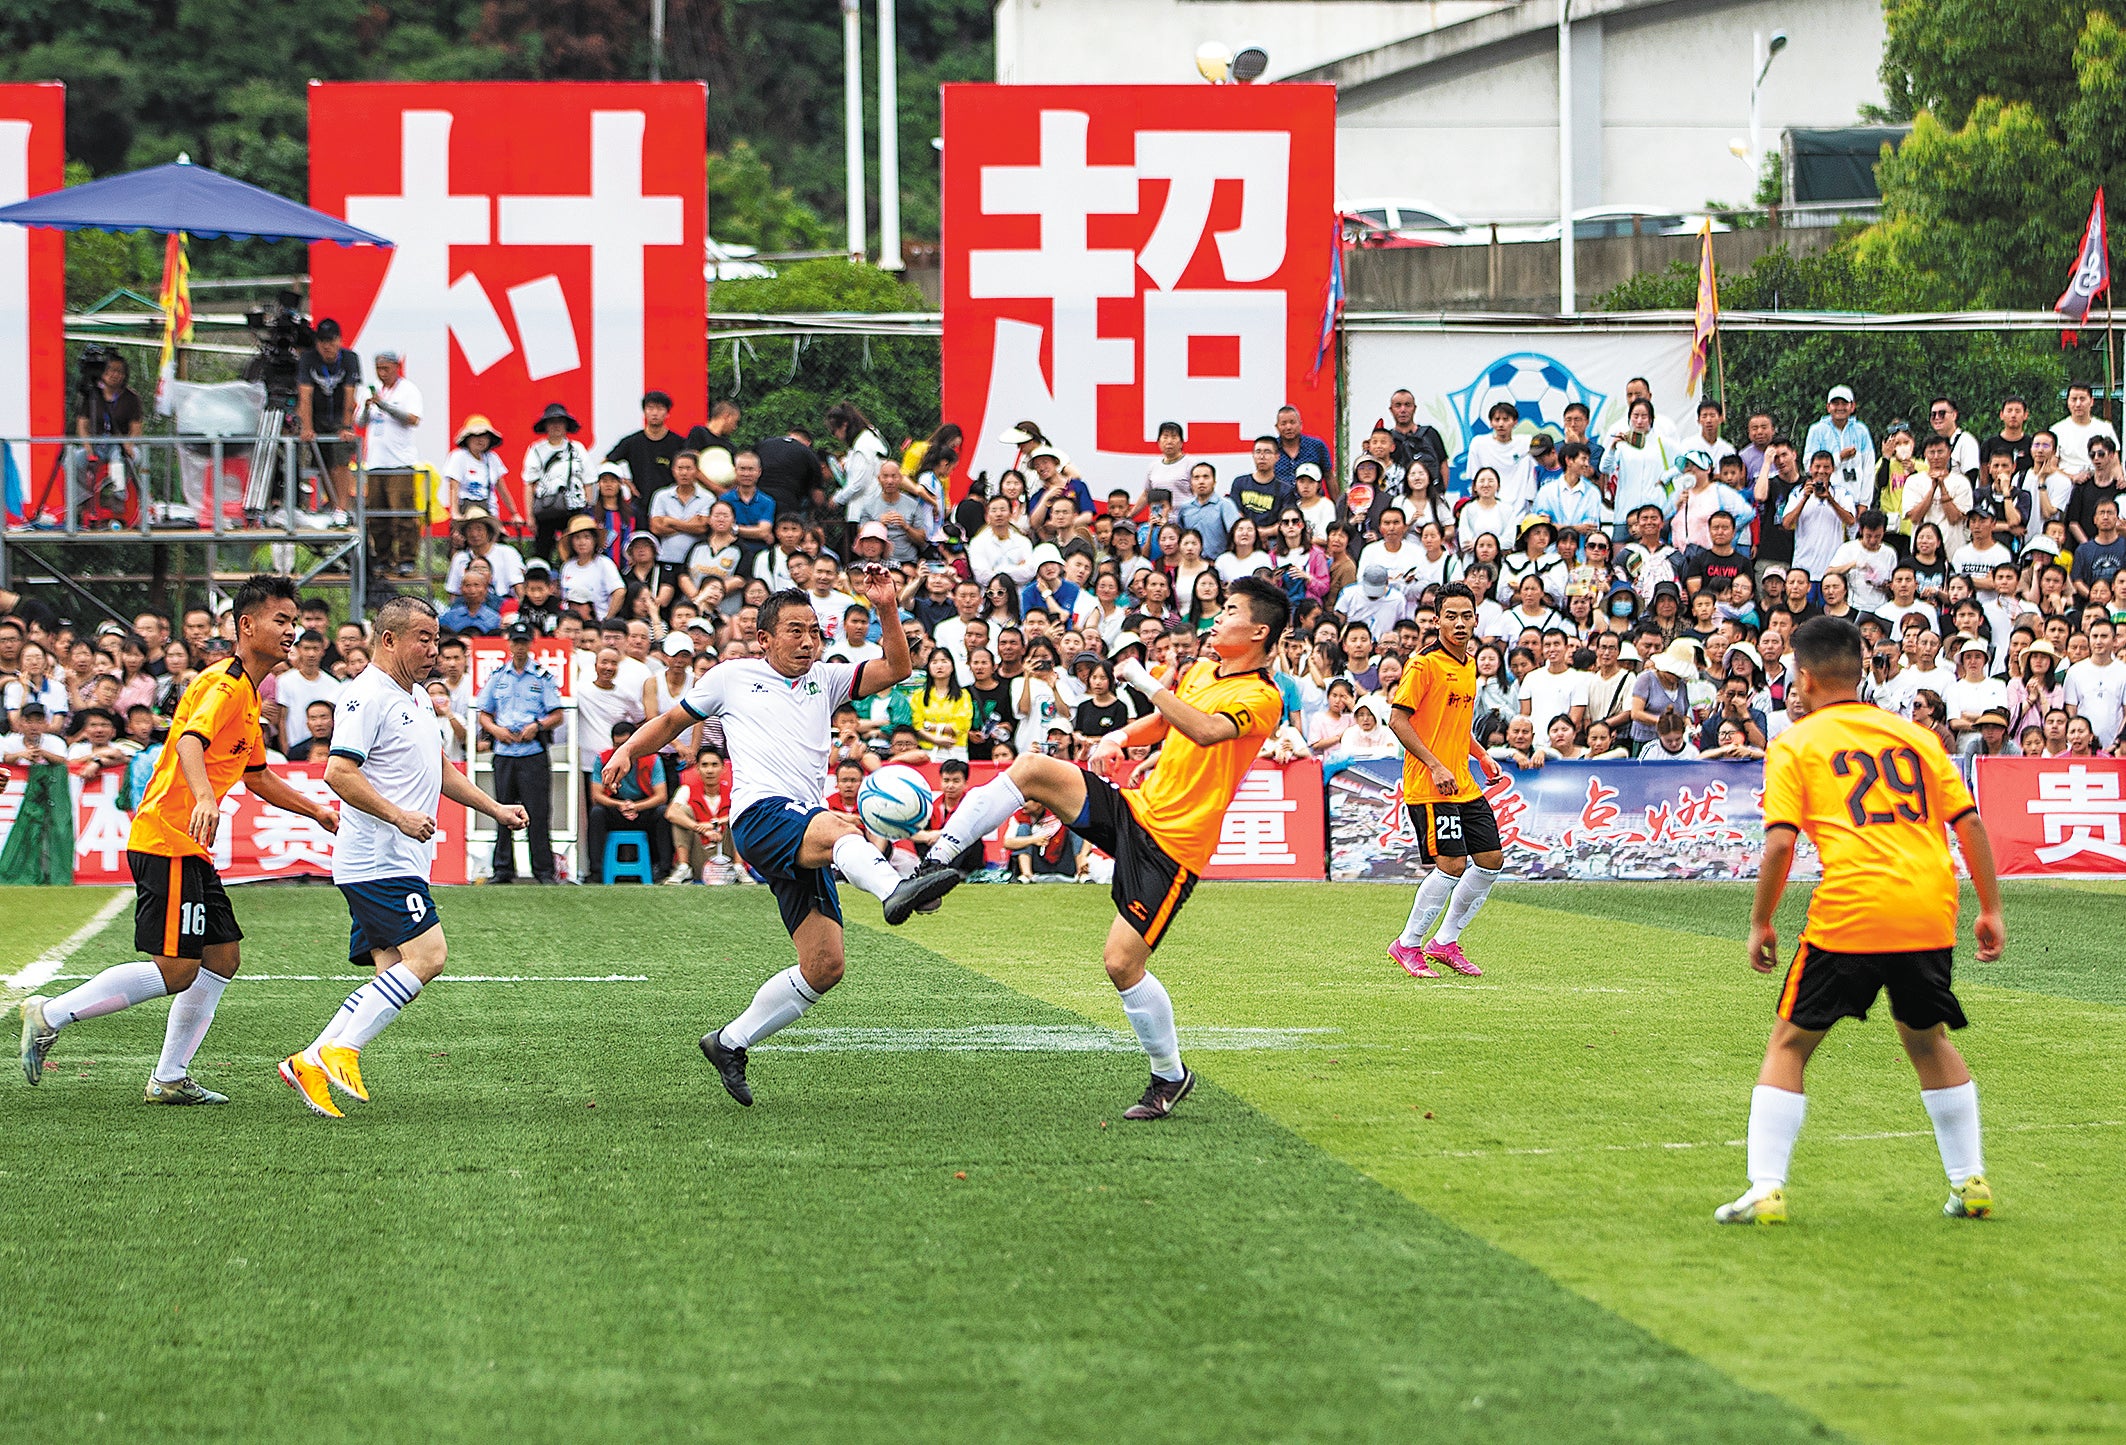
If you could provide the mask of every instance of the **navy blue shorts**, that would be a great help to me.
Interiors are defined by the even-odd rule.
[[[802,840],[812,818],[826,809],[789,800],[765,799],[749,806],[731,825],[731,837],[741,858],[768,883],[776,899],[785,928],[792,935],[814,911],[824,914],[838,925],[843,921],[837,890],[830,870],[798,866]]]
[[[399,947],[440,923],[439,915],[426,879],[404,876],[338,885],[348,905],[352,922],[348,957],[358,966],[368,966],[374,950]]]

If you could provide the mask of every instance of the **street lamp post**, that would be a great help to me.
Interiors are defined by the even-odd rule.
[[[896,0],[878,0],[879,62],[879,157],[881,246],[878,267],[892,272],[904,269],[900,230],[900,217],[897,94],[897,33]]]
[[[1752,79],[1749,95],[1748,121],[1749,159],[1754,173],[1761,171],[1764,152],[1761,139],[1759,102],[1762,85],[1774,59],[1788,45],[1788,37],[1785,31],[1774,31],[1771,36],[1768,47],[1761,32],[1753,32]]]
[[[1557,30],[1559,86],[1558,93],[1559,119],[1559,213],[1560,217],[1559,310],[1561,315],[1571,315],[1576,309],[1576,273],[1573,170],[1574,165],[1570,20],[1570,0],[1559,0]]]
[[[860,0],[841,0],[844,48],[845,160],[847,194],[848,252],[852,260],[861,263],[864,258],[866,242],[860,19]]]

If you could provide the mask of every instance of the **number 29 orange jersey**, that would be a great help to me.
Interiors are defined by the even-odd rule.
[[[1822,858],[1823,878],[1813,893],[1802,939],[1834,952],[1904,952],[1953,947],[1957,932],[1958,886],[1945,831],[1976,805],[1938,738],[1928,730],[1871,704],[1850,700],[1815,710],[1774,740],[1767,752],[1763,813],[1766,830],[1785,824],[1809,836]]]

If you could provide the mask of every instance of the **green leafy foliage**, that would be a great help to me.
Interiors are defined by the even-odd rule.
[[[797,199],[791,187],[778,185],[768,162],[751,143],[741,138],[724,151],[709,154],[706,165],[708,232],[721,242],[749,245],[765,251],[815,250],[836,244],[836,233],[811,207]]]
[[[1995,427],[1999,401],[2014,393],[2027,398],[2039,425],[2064,412],[2063,393],[2070,376],[2102,378],[2101,341],[2086,331],[2084,349],[2062,351],[2052,333],[1956,333],[1746,332],[1722,333],[1727,403],[1731,419],[1762,409],[1796,437],[1824,411],[1824,391],[1839,382],[1853,386],[1860,415],[1878,435],[1891,419],[1922,420],[1929,399],[1945,393],[1958,403],[1964,428],[1982,435]],[[1821,256],[1802,258],[1782,248],[1769,252],[1747,271],[1718,277],[1723,310],[1906,311],[1923,307],[1927,278],[1915,278],[1894,261],[1850,239]],[[1663,272],[1639,276],[1600,299],[1604,310],[1689,309],[1696,303],[1696,265],[1680,261]]]
[[[2083,221],[2098,184],[2119,196],[2126,171],[2126,44],[2117,5],[2071,0],[1890,0],[1883,78],[1892,111],[1914,116],[1914,134],[1880,166],[1885,216],[1863,241],[1864,249],[1910,272],[1927,305],[2042,308],[2053,302],[2073,261]]]
[[[742,433],[751,437],[776,435],[795,424],[816,430],[827,407],[837,400],[851,400],[872,419],[889,446],[926,435],[938,425],[939,347],[935,338],[888,339],[851,337],[720,339],[712,331],[710,339],[710,393],[738,401],[744,412]],[[837,312],[870,314],[923,310],[921,293],[887,273],[835,258],[784,265],[775,278],[717,282],[710,290],[711,315]]]

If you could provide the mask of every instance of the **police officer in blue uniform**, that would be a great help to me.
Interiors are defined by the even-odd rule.
[[[549,884],[557,882],[550,837],[551,781],[547,737],[562,722],[561,697],[556,683],[530,665],[531,627],[520,622],[508,628],[509,664],[492,674],[476,701],[481,729],[491,741],[494,757],[494,797],[500,802],[522,804],[528,816],[527,839],[530,864],[535,882]],[[498,884],[515,882],[514,833],[506,828],[498,829],[490,880]]]

